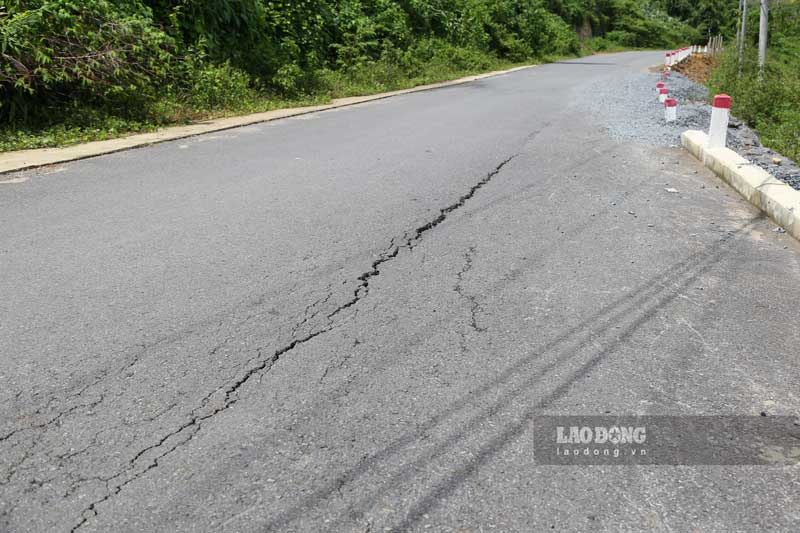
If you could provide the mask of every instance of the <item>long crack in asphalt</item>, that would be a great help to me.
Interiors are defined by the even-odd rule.
[[[262,353],[263,349],[259,349],[255,364],[230,385],[221,387],[205,397],[198,408],[194,409],[189,420],[151,445],[139,451],[129,462],[129,467],[110,477],[97,479],[106,483],[107,491],[106,495],[87,506],[81,513],[81,519],[70,531],[75,532],[98,514],[97,507],[121,492],[124,487],[158,466],[160,460],[193,439],[200,429],[202,423],[234,405],[238,400],[238,390],[256,374],[265,374],[287,353],[336,327],[334,317],[354,306],[369,293],[371,279],[379,275],[381,266],[398,256],[401,249],[413,250],[425,234],[446,220],[449,214],[459,209],[498,174],[510,162],[520,154],[514,154],[501,162],[490,172],[453,203],[440,210],[437,216],[399,239],[399,245],[393,237],[389,246],[371,263],[371,268],[357,277],[359,283],[350,299],[327,315],[328,322],[325,326],[293,341],[264,358]],[[137,468],[137,462],[144,460],[149,453],[163,447],[167,448],[150,459],[144,467]],[[310,319],[305,316],[304,323]]]

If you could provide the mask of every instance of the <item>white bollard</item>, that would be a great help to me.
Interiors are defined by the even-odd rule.
[[[664,103],[668,97],[668,90],[665,88],[660,88],[659,91],[659,101],[660,103]]]
[[[673,98],[667,98],[664,103],[665,103],[665,119],[667,123],[676,121],[677,117],[677,100]]]
[[[725,94],[721,94],[714,97],[708,137],[707,148],[721,148],[726,146],[727,134],[731,103],[731,97]]]
[[[670,53],[666,53],[665,56],[665,66],[668,67],[670,66],[670,61],[671,55]]]

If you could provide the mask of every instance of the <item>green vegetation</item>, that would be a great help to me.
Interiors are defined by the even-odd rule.
[[[733,113],[753,127],[761,137],[763,144],[795,160],[800,162],[800,2],[786,0],[773,4],[770,15],[770,36],[766,67],[760,77],[757,61],[759,9],[752,9],[747,23],[746,50],[740,79],[737,53],[734,46],[729,46],[709,80],[709,86],[713,93],[727,93],[733,97]]]
[[[0,150],[48,146],[110,137],[198,119],[271,109],[292,104],[325,101],[329,98],[394,89],[517,64],[624,47],[668,47],[704,40],[702,30],[721,25],[718,20],[690,25],[672,15],[688,18],[671,0],[227,0],[0,0]],[[692,5],[720,4],[732,0],[700,0]],[[704,20],[705,14],[689,13]]]

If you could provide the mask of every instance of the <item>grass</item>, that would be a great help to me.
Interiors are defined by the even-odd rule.
[[[254,95],[234,105],[229,105],[208,109],[199,109],[189,104],[181,104],[174,101],[161,101],[154,118],[150,120],[135,120],[107,114],[91,109],[77,109],[63,122],[42,127],[0,127],[0,153],[18,150],[70,146],[82,143],[112,139],[134,134],[151,132],[163,127],[189,124],[206,120],[269,111],[277,109],[323,103],[331,99],[323,95],[311,96],[292,99],[282,99],[267,95]]]

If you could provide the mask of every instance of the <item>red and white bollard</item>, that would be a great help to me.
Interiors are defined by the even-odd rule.
[[[707,148],[721,148],[726,146],[727,134],[731,104],[731,97],[725,94],[714,96],[710,125],[708,136]]]
[[[670,75],[669,71],[665,71],[661,73],[662,80],[663,79],[668,79]]]
[[[666,87],[664,82],[660,82],[656,83],[656,90],[657,94],[659,94],[661,89]]]
[[[665,66],[667,67],[671,66],[671,55],[668,51],[665,55]]]
[[[667,123],[676,121],[677,117],[677,100],[673,98],[667,98],[664,103],[665,105],[665,119]]]
[[[659,101],[660,103],[664,103],[668,97],[668,90],[665,88],[660,88],[659,91]]]

